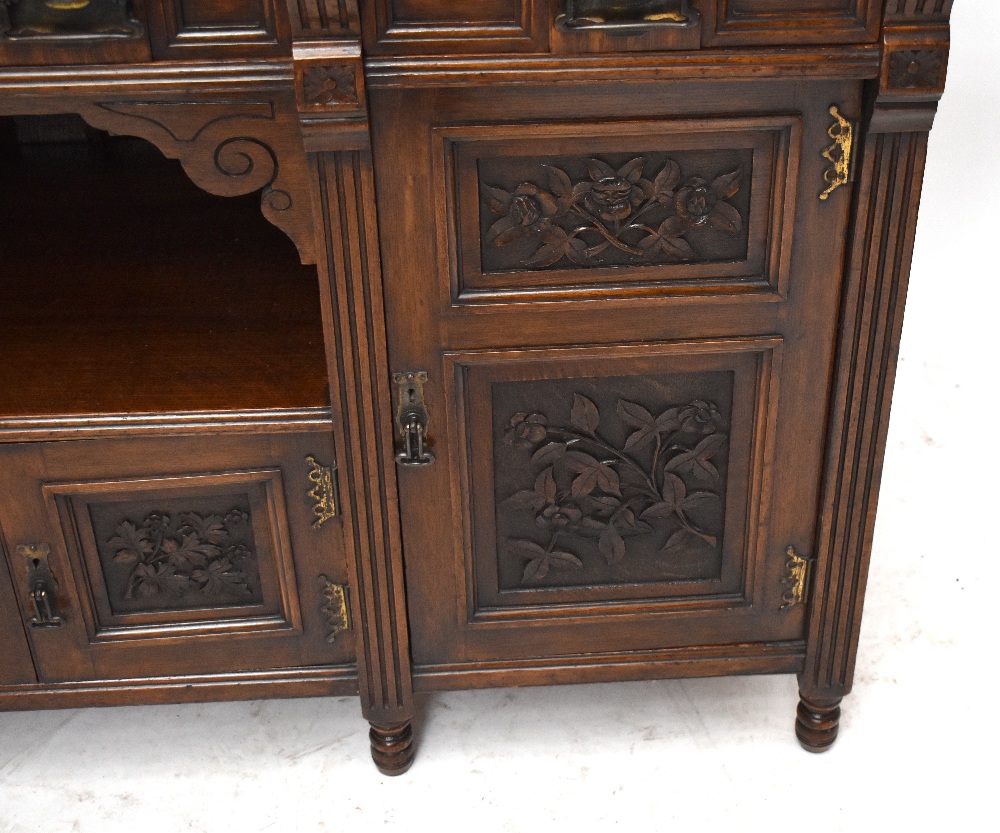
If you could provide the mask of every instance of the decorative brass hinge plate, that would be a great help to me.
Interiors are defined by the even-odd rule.
[[[841,186],[847,184],[850,178],[851,162],[853,150],[853,125],[841,115],[836,105],[829,107],[830,114],[837,120],[828,130],[828,134],[834,143],[822,152],[823,157],[833,163],[833,167],[824,172],[824,179],[829,186],[820,194],[820,200],[827,200],[832,192]]]
[[[781,583],[788,587],[783,595],[783,603],[780,609],[785,609],[796,605],[806,603],[808,591],[809,568],[813,559],[799,555],[793,546],[787,546],[786,551],[787,558],[785,567],[786,574]]]
[[[308,476],[313,485],[306,494],[314,501],[313,512],[316,516],[316,520],[311,524],[315,528],[320,528],[324,523],[337,516],[336,495],[334,480],[334,467],[321,466],[312,455],[306,457],[306,463],[311,467]]]
[[[323,602],[321,609],[325,619],[327,632],[326,637],[326,642],[332,644],[340,633],[350,629],[350,624],[347,600],[347,586],[332,582],[327,576],[321,574]]]

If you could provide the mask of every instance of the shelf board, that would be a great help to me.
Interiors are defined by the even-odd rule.
[[[4,148],[0,165],[0,416],[199,412],[324,407],[328,402],[318,283],[315,268],[301,266],[293,243],[261,217],[257,194],[234,198],[209,196],[190,183],[178,165],[144,142],[111,139],[96,143],[32,145],[23,152]]]

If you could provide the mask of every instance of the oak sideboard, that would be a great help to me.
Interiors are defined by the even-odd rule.
[[[798,674],[797,739],[811,752],[831,746],[852,680],[927,139],[946,78],[951,0],[360,0],[0,0],[0,709],[26,709],[294,696],[359,695],[379,770],[396,775],[411,765],[414,691],[759,673]]]

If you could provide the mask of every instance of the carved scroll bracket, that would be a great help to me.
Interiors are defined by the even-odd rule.
[[[134,99],[85,103],[79,107],[80,115],[92,126],[117,134],[137,136],[152,143],[169,158],[177,159],[193,182],[204,190],[222,196],[236,196],[261,191],[261,209],[266,219],[286,233],[296,245],[303,264],[315,263],[315,242],[308,171],[296,118],[289,103],[268,99],[180,101],[165,98],[158,100]]]

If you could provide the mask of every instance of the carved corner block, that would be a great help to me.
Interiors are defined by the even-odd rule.
[[[362,63],[359,55],[310,58],[300,60],[296,55],[295,66],[295,85],[297,106],[300,114],[305,117],[356,117],[365,114],[364,81]]]
[[[893,27],[887,29],[884,35],[883,46],[884,53],[880,81],[880,99],[911,100],[915,99],[936,100],[942,95],[945,86],[949,49],[949,35],[947,27]]]

